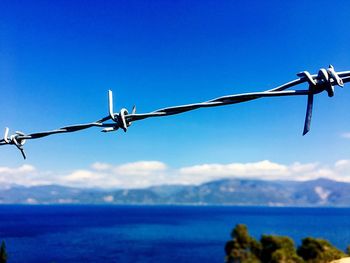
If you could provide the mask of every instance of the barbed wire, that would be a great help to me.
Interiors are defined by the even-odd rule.
[[[75,132],[93,127],[103,128],[101,132],[110,132],[118,130],[120,128],[126,132],[132,122],[154,117],[161,117],[178,114],[201,108],[222,106],[226,105],[235,104],[266,97],[295,96],[305,95],[308,97],[306,115],[304,125],[303,136],[310,130],[314,95],[326,91],[329,97],[334,96],[334,86],[338,86],[343,87],[344,83],[350,82],[350,71],[336,72],[331,64],[327,69],[321,68],[316,75],[312,75],[306,71],[301,72],[297,74],[299,78],[272,89],[260,92],[255,92],[231,95],[219,97],[208,101],[159,109],[152,112],[137,114],[135,105],[130,114],[127,109],[123,108],[116,114],[113,109],[113,95],[110,89],[108,93],[108,97],[109,115],[94,122],[83,124],[72,125],[63,127],[53,130],[26,134],[20,131],[16,131],[15,134],[9,136],[9,128],[5,128],[4,138],[0,140],[0,145],[14,145],[19,149],[24,159],[26,159],[26,155],[23,147],[27,140],[40,138],[55,134]],[[306,83],[310,86],[305,90],[286,90],[293,87],[301,84]]]

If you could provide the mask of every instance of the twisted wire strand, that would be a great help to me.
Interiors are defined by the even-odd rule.
[[[103,128],[103,132],[117,131],[121,127],[125,132],[132,122],[154,117],[161,117],[179,114],[201,108],[214,107],[240,103],[267,97],[296,96],[308,96],[307,110],[303,135],[308,132],[310,128],[313,100],[314,95],[323,91],[327,91],[330,98],[334,93],[334,86],[343,86],[344,83],[350,82],[350,71],[336,72],[331,64],[328,69],[320,69],[318,74],[311,75],[306,71],[297,74],[299,78],[272,89],[260,92],[255,92],[222,96],[204,102],[175,106],[159,109],[152,112],[137,114],[135,106],[131,114],[124,108],[118,113],[114,113],[113,108],[113,103],[112,92],[109,90],[109,115],[94,122],[67,126],[52,130],[27,134],[17,131],[14,135],[8,136],[9,129],[6,127],[4,138],[0,140],[0,145],[15,145],[21,152],[25,160],[26,156],[22,147],[26,140],[42,138],[54,134],[75,132],[94,127]],[[305,90],[286,90],[293,87],[304,83],[309,83],[309,89]],[[113,121],[110,123],[104,123],[108,121]]]

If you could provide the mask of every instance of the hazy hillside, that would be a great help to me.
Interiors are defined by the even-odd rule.
[[[177,185],[171,186],[157,186],[144,189],[113,190],[109,191],[94,189],[80,189],[54,185],[46,186],[27,187],[19,186],[11,186],[0,188],[0,203],[9,204],[67,204],[71,203],[76,204],[187,204],[210,205],[239,205],[284,206],[350,206],[350,184],[324,179],[303,182],[287,181],[238,180],[227,179],[207,183],[197,186],[181,186]]]

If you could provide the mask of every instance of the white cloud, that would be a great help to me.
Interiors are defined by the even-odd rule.
[[[188,175],[214,176],[257,176],[268,175],[266,176],[274,175],[278,175],[287,173],[288,169],[285,165],[274,163],[267,160],[253,163],[242,163],[220,164],[205,164],[182,168],[179,170],[181,174]]]
[[[0,167],[0,174],[12,174],[12,175],[16,174],[31,173],[35,171],[36,170],[34,166],[25,164],[25,165],[20,166],[16,168],[4,167]]]
[[[71,182],[89,180],[93,179],[94,180],[98,179],[99,175],[98,173],[95,173],[91,171],[85,170],[78,170],[64,177],[66,181]]]
[[[35,167],[31,165],[26,164],[21,166],[13,168],[11,167],[7,167],[1,166],[0,169],[0,183],[4,188],[8,185],[15,184],[30,186],[37,185],[49,184],[51,180],[46,180],[44,176],[43,177],[44,173],[40,174]]]
[[[84,169],[73,171],[70,173],[57,178],[60,184],[72,186],[83,187],[119,188],[141,188],[157,184],[158,181],[164,183],[164,179],[162,179],[168,171],[166,164],[158,161],[139,161],[117,165],[113,165],[99,162],[95,163],[90,167],[93,169]]]
[[[350,139],[350,132],[345,132],[341,134],[341,137],[346,139]]]
[[[18,184],[28,186],[46,184],[57,184],[69,186],[80,187],[119,188],[142,188],[154,185],[171,184],[180,184],[184,185],[195,184],[199,184],[210,181],[226,178],[240,178],[270,180],[309,180],[322,177],[342,181],[350,182],[350,160],[338,160],[332,165],[325,165],[317,163],[301,163],[297,162],[290,164],[282,164],[266,160],[255,162],[222,164],[218,163],[212,164],[200,164],[191,166],[175,168],[169,168],[165,163],[158,161],[143,161],[114,165],[106,163],[94,163],[90,167],[83,169],[79,169],[63,174],[41,171],[33,166],[29,165],[23,165],[17,168],[5,167],[0,167],[0,183],[3,187],[9,184]],[[106,197],[106,203],[110,197]]]
[[[109,164],[98,162],[96,162],[91,165],[92,169],[100,171],[107,170],[111,168],[111,165]]]
[[[302,173],[311,172],[315,170],[319,164],[317,163],[310,163],[302,164],[298,162],[294,162],[289,168],[290,172],[295,174],[298,173]]]
[[[98,164],[104,169],[86,170],[77,170],[61,178],[61,184],[67,185],[112,188],[141,188],[153,185],[170,184],[180,184],[184,185],[199,184],[210,181],[226,178],[243,178],[269,180],[310,180],[322,177],[334,179],[342,181],[350,181],[350,160],[339,160],[333,165],[329,166],[316,163],[302,163],[296,162],[288,165],[272,162],[267,160],[257,162],[218,164],[202,164],[172,169],[162,162],[156,161],[143,161],[123,164],[115,166],[108,164]]]
[[[213,164],[196,165],[189,167],[184,167],[179,170],[181,174],[193,177],[199,177],[206,181],[224,178],[250,178],[268,180],[308,180],[326,176],[326,168],[321,169],[319,163],[308,163],[302,164],[298,162],[288,165],[275,163],[268,160],[258,162],[250,163]]]
[[[345,169],[350,168],[350,160],[340,160],[335,163],[335,168],[338,169]]]
[[[131,175],[142,175],[146,176],[147,175],[151,175],[155,173],[163,171],[167,169],[167,167],[164,163],[157,161],[138,161],[140,162],[127,163],[116,167],[114,171],[114,172],[118,174]]]

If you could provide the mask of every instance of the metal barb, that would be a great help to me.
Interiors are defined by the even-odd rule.
[[[5,128],[4,139],[5,143],[9,144],[10,143],[9,140],[8,136],[9,132],[9,128],[7,127]]]
[[[22,132],[18,131],[15,132],[15,134],[8,137],[9,132],[9,128],[7,127],[6,126],[3,141],[5,142],[2,144],[0,140],[0,145],[4,145],[3,144],[15,145],[20,151],[24,159],[26,159],[26,155],[24,151],[23,147],[26,141],[24,138],[21,138],[26,135]]]
[[[120,128],[124,130],[124,132],[126,132],[128,127],[131,125],[131,122],[127,120],[126,121],[126,116],[130,114],[129,113],[127,109],[123,108],[120,110],[119,114],[114,113],[113,108],[113,94],[111,90],[108,91],[109,112],[110,119],[112,119],[116,124],[114,127],[106,128],[101,131],[106,132],[114,131]],[[132,114],[135,114],[136,112],[136,106],[134,106],[132,110]]]
[[[327,92],[329,97],[334,97],[334,85],[342,87],[344,86],[344,82],[335,70],[333,66],[330,64],[328,69],[323,68],[319,70],[317,77],[315,79],[306,71],[298,74],[298,76],[305,77],[309,84],[309,91],[307,103],[307,107],[305,120],[304,125],[303,135],[307,134],[310,130],[312,114],[313,104],[313,99],[315,94],[323,91]]]
[[[306,95],[308,98],[307,103],[307,107],[304,125],[303,135],[309,132],[311,123],[314,95],[326,91],[329,97],[334,96],[334,86],[344,87],[344,83],[350,82],[350,71],[336,72],[333,66],[329,65],[328,69],[319,69],[318,74],[312,75],[306,71],[301,72],[297,74],[299,78],[272,89],[264,91],[231,95],[219,97],[208,101],[159,109],[152,112],[139,114],[136,113],[136,106],[133,107],[130,115],[126,108],[122,108],[118,113],[114,113],[113,94],[111,90],[108,91],[108,116],[91,123],[72,125],[49,131],[39,132],[30,134],[26,134],[17,131],[14,135],[9,136],[9,128],[5,128],[4,138],[0,140],[0,145],[15,145],[21,152],[24,159],[27,159],[23,147],[26,141],[30,139],[35,139],[45,137],[53,134],[74,132],[94,127],[102,128],[102,132],[110,132],[118,130],[120,127],[125,133],[132,122],[153,117],[160,117],[179,114],[201,108],[221,106],[235,104],[266,97],[272,97]],[[306,83],[310,86],[307,90],[286,90],[298,85]]]
[[[333,66],[331,65],[329,65],[329,69],[328,67],[327,71],[329,75],[335,82],[338,86],[343,87],[344,85],[343,81],[339,76],[337,72],[335,71]]]

